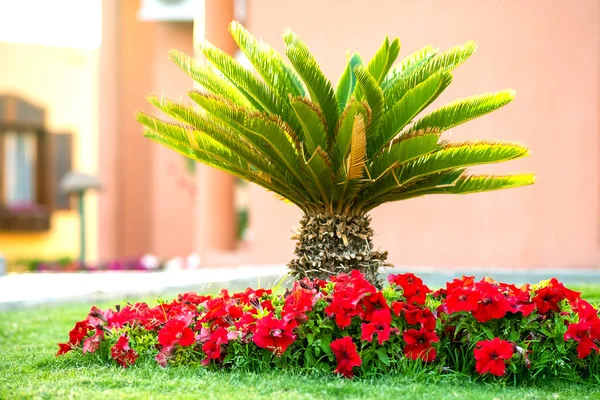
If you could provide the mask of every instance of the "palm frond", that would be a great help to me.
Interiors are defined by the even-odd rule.
[[[452,81],[451,71],[471,56],[476,48],[474,41],[440,52],[429,45],[407,56],[394,66],[400,50],[400,40],[386,38],[367,64],[357,52],[348,59],[335,90],[306,45],[289,30],[284,31],[285,52],[291,64],[269,46],[253,36],[236,21],[229,26],[232,36],[254,67],[249,70],[231,56],[207,42],[200,47],[207,61],[199,62],[175,50],[170,52],[170,59],[202,86],[202,90],[189,91],[189,96],[196,104],[191,105],[151,96],[148,101],[175,121],[170,123],[140,112],[137,117],[147,137],[186,156],[255,183],[296,204],[306,212],[360,215],[383,203],[432,194],[472,193],[521,186],[534,183],[532,174],[497,176],[466,175],[466,169],[474,165],[500,162],[526,156],[529,152],[523,145],[510,142],[475,141],[451,143],[439,140],[444,131],[498,109],[513,100],[514,92],[509,90],[460,99],[422,116],[423,112]]]
[[[386,103],[386,107],[390,107],[403,97],[405,93],[427,79],[432,75],[441,72],[450,72],[455,68],[461,64],[473,54],[476,49],[476,45],[474,41],[469,41],[462,45],[454,47],[441,54],[435,56],[417,66],[408,73],[402,73],[396,76],[394,81],[387,86],[385,91]]]
[[[410,75],[410,73],[414,71],[414,69],[426,62],[436,55],[439,49],[435,49],[430,45],[428,45],[406,56],[397,66],[393,67],[384,80],[381,85],[384,91],[397,80]]]
[[[403,200],[428,194],[430,190],[441,189],[451,187],[455,184],[467,168],[459,168],[448,171],[446,171],[427,176],[408,185],[398,187],[374,199],[363,207],[364,210],[370,210],[384,203]]]
[[[407,125],[423,110],[441,94],[450,83],[452,78],[449,72],[441,72],[433,75],[409,91],[390,109],[383,116],[380,128],[377,134],[370,142],[370,156],[379,152]]]
[[[280,97],[284,99],[291,95],[295,97],[306,95],[304,88],[300,79],[289,66],[287,66],[280,55],[269,46],[261,41],[260,42],[252,35],[237,21],[233,21],[230,25],[229,29],[234,39],[242,51],[248,58],[255,68],[272,90],[278,93]]]
[[[303,137],[305,141],[306,148],[309,154],[313,154],[318,147],[322,149],[329,149],[330,143],[325,117],[319,107],[308,99],[303,97],[301,97],[291,100],[291,104],[299,120],[303,130]]]
[[[177,50],[171,50],[168,57],[187,74],[209,92],[222,95],[236,105],[250,109],[254,109],[253,102],[249,101],[245,95],[233,84],[218,73],[212,67],[197,62],[191,57]]]
[[[366,101],[358,101],[352,98],[339,120],[338,126],[336,129],[335,143],[331,153],[334,170],[339,171],[344,168],[344,163],[350,153],[350,149],[355,118],[357,115],[361,115],[366,125],[369,126],[371,119],[371,109]],[[340,177],[343,174],[339,173]]]
[[[363,67],[357,65],[355,72],[361,92],[368,104],[371,111],[371,116],[366,133],[368,140],[367,144],[369,155],[373,154],[373,140],[377,137],[380,123],[383,113],[383,107],[384,101],[383,92],[371,74]]]
[[[315,185],[318,189],[325,206],[330,209],[332,204],[334,188],[334,173],[332,169],[332,165],[328,153],[319,146],[315,150],[311,157],[306,163],[309,172]]]
[[[338,103],[331,83],[326,77],[307,46],[293,33],[289,30],[286,30],[283,35],[286,46],[286,53],[296,71],[300,76],[306,85],[311,97],[312,101],[320,106],[326,119],[330,137],[333,137],[335,128],[339,114]]]
[[[201,48],[204,56],[244,93],[247,98],[256,105],[260,111],[264,110],[272,114],[278,115],[291,126],[295,128],[299,127],[296,117],[286,97],[282,98],[265,83],[228,54],[217,48],[207,41]]]
[[[396,38],[390,43],[389,39],[386,35],[384,42],[369,63],[367,68],[370,74],[374,77],[376,82],[379,84],[383,81],[398,56],[400,49],[400,42],[398,38]]]
[[[386,194],[393,190],[409,185],[427,176],[459,168],[463,168],[476,165],[502,162],[527,156],[529,153],[527,148],[517,143],[498,141],[469,141],[449,144],[441,149],[400,165],[393,169],[391,173],[367,186],[361,193],[358,203],[361,207],[378,197]]]
[[[438,142],[440,134],[434,131],[419,131],[410,136],[403,137],[397,140],[389,147],[375,157],[369,169],[372,179],[377,180],[380,176],[402,164],[426,154],[430,153],[439,149]]]
[[[347,180],[359,179],[363,177],[364,170],[367,152],[366,151],[367,140],[366,139],[366,126],[363,118],[360,114],[354,117],[354,122],[351,141],[350,153],[347,160],[346,177]]]
[[[345,163],[345,167],[343,170],[343,181],[339,183],[342,185],[341,193],[337,207],[342,208],[345,197],[354,197],[355,193],[360,189],[361,183],[359,180],[364,177],[365,168],[365,164],[367,157],[367,148],[366,127],[363,115],[359,114],[354,117],[350,147],[350,151]]]
[[[530,185],[534,184],[536,179],[535,174],[529,173],[524,174],[502,175],[471,175],[459,178],[455,184],[449,187],[441,188],[436,188],[427,194],[464,194],[491,191]]]
[[[506,90],[493,93],[485,94],[457,100],[438,109],[420,119],[410,128],[409,132],[422,129],[436,129],[442,131],[446,130],[489,113],[507,104],[514,99],[516,93],[512,90]]]
[[[362,59],[358,53],[354,53],[349,60],[346,67],[339,80],[336,89],[336,97],[338,101],[339,111],[344,110],[354,92],[356,85],[356,77],[354,73],[354,67],[363,65]]]

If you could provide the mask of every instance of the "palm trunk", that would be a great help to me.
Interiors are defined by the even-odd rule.
[[[300,221],[300,227],[295,237],[298,241],[295,250],[296,259],[292,260],[288,265],[297,280],[303,277],[325,279],[342,272],[348,273],[354,269],[360,270],[369,281],[380,287],[382,283],[378,277],[378,269],[386,264],[387,252],[374,251],[372,241],[373,231],[370,226],[370,217],[366,215],[352,216],[329,214],[305,214]]]

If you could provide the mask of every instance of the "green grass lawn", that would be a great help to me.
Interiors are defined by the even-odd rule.
[[[58,342],[67,340],[69,331],[77,320],[81,320],[88,312],[91,304],[71,304],[14,311],[0,312],[0,399],[108,399],[123,398],[158,399],[203,398],[251,399],[256,398],[292,399],[297,398],[374,398],[447,399],[600,399],[600,387],[591,385],[574,385],[556,381],[534,386],[514,387],[509,384],[479,383],[462,376],[386,376],[375,379],[344,380],[331,375],[324,376],[304,375],[276,371],[259,374],[232,372],[210,372],[200,368],[160,368],[156,364],[136,365],[128,369],[100,364],[93,359],[71,354],[66,357],[54,358]],[[583,291],[585,298],[595,303],[600,303],[600,286],[585,286],[577,289]],[[112,306],[112,302],[101,307]]]

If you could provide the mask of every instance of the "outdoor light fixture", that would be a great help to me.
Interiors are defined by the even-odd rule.
[[[102,186],[100,180],[94,176],[72,171],[68,173],[61,179],[60,186],[61,193],[76,195],[78,198],[78,207],[80,222],[80,256],[79,258],[82,266],[85,262],[85,254],[86,250],[85,245],[85,225],[84,196],[88,190],[100,190]]]

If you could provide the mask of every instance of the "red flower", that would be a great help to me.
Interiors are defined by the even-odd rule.
[[[510,303],[504,295],[498,289],[494,284],[482,281],[476,284],[476,288],[479,298],[475,309],[472,314],[477,321],[484,323],[492,319],[496,319],[503,318],[510,309]]]
[[[376,293],[376,289],[371,283],[364,279],[364,275],[357,270],[353,270],[350,275],[343,273],[333,277],[331,279],[335,284],[332,296],[331,304],[324,310],[329,316],[334,315],[338,328],[343,329],[349,326],[354,316],[364,317],[365,310],[360,303],[363,298],[369,294]]]
[[[308,290],[295,283],[293,289],[285,299],[285,302],[282,309],[282,318],[287,322],[295,319],[298,322],[303,322],[307,320],[306,313],[307,312],[311,311],[316,300],[315,294],[313,290]]]
[[[540,314],[545,314],[551,311],[560,312],[559,304],[562,300],[567,299],[572,304],[576,303],[580,298],[581,293],[573,291],[567,288],[555,278],[552,278],[546,287],[541,288],[536,291],[536,295],[533,299],[537,307]]]
[[[582,299],[579,299],[573,303],[573,309],[577,314],[581,320],[588,320],[599,319],[598,310],[588,302]]]
[[[560,312],[559,302],[565,299],[565,297],[563,293],[550,286],[549,286],[538,289],[536,292],[535,291],[536,295],[533,299],[534,303],[535,303],[540,314],[545,314],[551,311]]]
[[[65,354],[72,350],[72,347],[70,343],[60,343],[58,344],[59,348],[58,353],[57,351],[56,356],[64,355]]]
[[[600,336],[596,336],[599,331],[600,333],[600,320],[596,320],[594,321],[581,321],[577,323],[570,324],[567,331],[564,336],[565,341],[572,339],[578,342],[577,350],[578,358],[583,359],[590,355],[593,349],[600,353],[600,350],[594,341],[600,339]]]
[[[458,287],[452,291],[447,294],[445,305],[448,312],[450,314],[463,311],[470,312],[475,310],[478,301],[478,297],[477,293],[473,290],[469,288],[462,287]]]
[[[158,341],[163,346],[171,346],[178,343],[181,346],[188,346],[195,343],[195,336],[193,331],[189,327],[187,321],[176,319],[174,319],[167,322],[163,328],[158,332]]]
[[[458,288],[465,287],[463,288],[473,287],[474,283],[474,276],[464,276],[460,279],[455,279],[451,282],[446,283],[446,288],[440,289],[433,293],[433,297],[445,296],[452,292]]]
[[[425,285],[424,285],[422,280],[411,273],[410,273],[395,275],[391,274],[387,277],[389,282],[401,287],[403,290],[403,294],[406,299],[406,302],[410,304],[417,304],[421,305],[425,304],[426,294],[432,291]]]
[[[365,311],[364,314],[364,319],[368,321],[372,319],[373,314],[376,310],[389,309],[387,302],[384,297],[382,292],[379,291],[363,298],[360,305],[364,306]]]
[[[211,358],[216,360],[221,358],[222,345],[228,343],[228,331],[224,328],[219,328],[211,334],[209,339],[202,347],[203,352],[206,354],[207,358],[202,361],[202,365],[209,365]]]
[[[400,316],[401,311],[408,325],[419,325],[425,329],[429,331],[434,331],[436,324],[436,319],[429,308],[422,308],[416,305],[409,305],[399,302],[395,302],[393,306],[394,313],[399,316]]]
[[[392,317],[389,309],[380,309],[382,310],[377,310],[372,313],[372,318],[370,323],[363,323],[361,327],[362,329],[361,340],[372,342],[374,333],[377,333],[378,342],[380,346],[386,341],[388,340],[392,331],[391,326]]]
[[[335,371],[349,378],[353,377],[353,368],[361,365],[362,361],[357,351],[357,347],[353,342],[351,336],[347,336],[342,338],[337,339],[330,343],[330,347],[336,358],[337,364]]]
[[[76,346],[83,340],[87,337],[89,330],[93,327],[85,320],[76,323],[75,327],[70,331],[69,336],[69,343]]]
[[[118,340],[116,344],[111,348],[111,354],[113,359],[120,365],[124,368],[135,363],[136,359],[138,358],[138,354],[134,350],[129,347],[129,340],[126,335],[122,335]]]
[[[506,362],[511,359],[514,352],[513,346],[510,342],[497,338],[491,340],[481,341],[476,343],[476,348],[474,351],[474,356],[476,360],[476,371],[480,374],[490,373],[496,376],[503,376],[505,373]]]
[[[294,341],[297,337],[290,331],[297,326],[294,322],[289,323],[275,318],[271,312],[268,315],[256,321],[256,331],[253,337],[253,342],[259,347],[269,349],[274,353],[279,355],[283,354],[286,350]]]
[[[407,345],[404,348],[404,353],[407,358],[414,360],[420,359],[425,362],[432,362],[436,356],[436,349],[430,344],[433,342],[438,342],[439,338],[435,332],[430,332],[422,328],[421,330],[411,329],[404,332],[403,338]]]
[[[91,325],[95,327],[99,325],[106,325],[109,319],[113,317],[113,313],[111,310],[103,311],[94,306],[93,306],[90,311],[87,318],[87,322]]]
[[[88,353],[94,353],[99,347],[101,342],[104,338],[104,331],[97,328],[95,334],[91,337],[87,338],[83,341],[82,352],[83,354]]]

